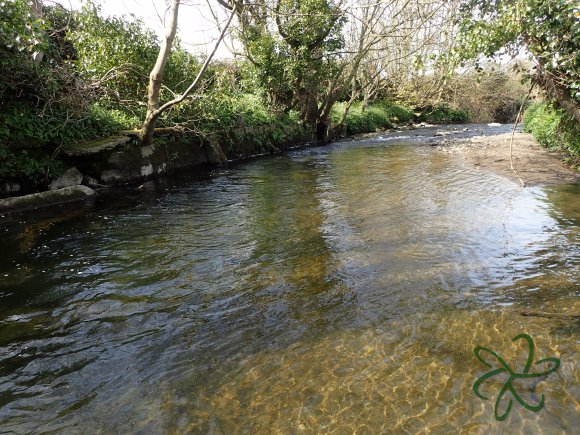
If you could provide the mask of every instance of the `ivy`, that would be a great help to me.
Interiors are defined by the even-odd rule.
[[[326,97],[328,82],[339,70],[339,52],[344,46],[344,37],[342,31],[345,20],[338,5],[328,0],[306,0],[298,2],[291,0],[282,0],[278,2],[267,2],[262,6],[244,7],[242,19],[243,25],[238,36],[244,45],[247,54],[255,68],[255,77],[260,94],[273,109],[286,111],[295,108],[300,112],[303,119],[310,124],[314,124],[319,116],[318,109],[322,100]]]
[[[569,154],[576,163],[580,163],[580,126],[576,123],[563,111],[553,107],[545,103],[537,103],[532,105],[526,110],[524,118],[524,130],[532,134],[536,139],[540,143],[548,148],[561,150]]]
[[[538,83],[546,89],[550,86],[555,86],[565,91],[576,104],[580,104],[580,4],[573,0],[520,0],[516,1],[502,0],[470,0],[462,2],[458,23],[459,33],[452,57],[457,62],[504,54],[517,55],[523,46],[537,65],[537,70],[532,73]]]

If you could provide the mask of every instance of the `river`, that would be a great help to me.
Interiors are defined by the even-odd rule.
[[[382,134],[253,160],[198,178],[182,175],[145,183],[141,188],[116,189],[88,203],[0,219],[0,432],[133,433],[413,433],[430,431],[434,433],[569,433],[580,426],[580,321],[580,185],[525,188],[492,173],[470,167],[424,143],[430,129]],[[475,359],[474,348],[483,345],[499,354],[521,373],[529,351],[522,340],[511,342],[520,333],[527,333],[536,343],[534,361],[558,356],[561,366],[550,375],[516,386],[525,401],[536,405],[544,395],[546,405],[539,411],[528,410],[515,401],[505,421],[494,419],[494,401],[506,379],[498,375],[481,385],[487,401],[474,395],[473,383],[491,369]],[[510,393],[499,404],[505,410]],[[498,362],[485,357],[495,369]]]

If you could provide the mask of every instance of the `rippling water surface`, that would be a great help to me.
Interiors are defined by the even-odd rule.
[[[256,160],[197,181],[183,176],[145,184],[144,189],[115,192],[84,206],[0,219],[0,432],[88,432],[305,433],[448,432],[564,433],[580,427],[580,323],[580,186],[523,189],[496,175],[468,167],[417,142],[388,135]],[[536,340],[536,360],[554,355],[561,359],[560,369],[542,381],[521,387],[530,403],[545,395],[545,408],[536,414],[515,403],[506,421],[495,421],[492,408],[501,384],[492,379],[484,388],[491,400],[478,399],[472,392],[473,381],[489,370],[474,358],[473,347],[484,344],[521,368],[526,363],[526,350],[511,343],[511,338],[525,331]]]

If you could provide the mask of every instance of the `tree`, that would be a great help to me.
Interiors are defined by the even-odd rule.
[[[0,2],[0,14],[3,18],[0,22],[0,143],[4,140],[11,147],[29,146],[33,144],[48,144],[54,147],[70,140],[70,133],[91,117],[90,107],[97,97],[94,88],[81,77],[72,60],[77,55],[67,35],[75,30],[73,14],[59,5],[42,5],[39,1],[15,0],[11,2]],[[85,125],[84,134],[89,134],[90,130]]]
[[[255,68],[257,81],[269,105],[276,110],[288,111],[294,109],[298,110],[303,121],[315,129],[319,140],[324,141],[326,137],[330,110],[337,97],[336,90],[336,80],[344,42],[342,31],[345,20],[344,12],[341,8],[342,0],[336,2],[332,0],[267,0],[261,3],[247,3],[242,0],[220,0],[220,4],[236,14],[239,25],[238,36],[244,48],[244,55]]]
[[[160,104],[160,93],[163,82],[163,76],[171,51],[177,31],[178,13],[181,0],[171,0],[169,11],[169,18],[166,25],[166,32],[159,51],[156,62],[150,73],[149,78],[147,111],[140,135],[143,145],[149,145],[152,141],[156,124],[161,114],[178,104],[183,102],[196,88],[214,56],[236,12],[232,12],[219,37],[214,47],[213,51],[209,54],[194,80],[190,85],[182,94],[167,102]]]
[[[441,0],[386,0],[388,1],[366,2],[353,1],[349,9],[349,18],[347,48],[350,59],[345,70],[351,73],[343,75],[350,78],[350,98],[344,108],[342,120],[344,120],[352,103],[361,98],[363,110],[372,100],[385,97],[396,99],[404,94],[401,90],[418,80],[418,75],[429,69],[432,75],[438,73],[429,62],[430,57],[445,50],[448,43],[446,36],[454,9],[453,2]]]
[[[267,102],[273,109],[286,110],[297,109],[303,121],[315,129],[317,138],[322,141],[326,139],[331,109],[336,101],[346,99],[339,125],[344,121],[352,104],[361,98],[368,104],[389,83],[400,84],[412,80],[411,71],[416,57],[430,54],[447,40],[442,33],[443,24],[447,23],[453,9],[444,0],[379,0],[371,2],[356,0],[308,0],[299,2],[292,0],[267,0],[261,3],[248,3],[242,0],[219,0],[220,4],[236,12],[240,26],[237,35],[243,46],[245,57],[254,65],[258,82]]]
[[[461,10],[460,31],[455,49],[455,61],[462,61],[500,54],[517,55],[523,47],[529,54],[536,67],[530,74],[531,81],[541,87],[551,99],[557,102],[576,122],[580,124],[580,9],[577,2],[570,0],[509,0],[469,0],[462,3]]]

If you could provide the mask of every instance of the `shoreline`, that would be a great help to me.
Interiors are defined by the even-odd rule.
[[[433,147],[435,151],[446,153],[477,169],[481,168],[498,174],[520,184],[519,180],[510,167],[510,149],[511,133],[504,132],[507,125],[500,126],[502,132],[485,131],[486,126],[479,124],[467,124],[417,125],[400,125],[395,128],[379,132],[360,133],[344,137],[337,137],[328,144],[346,140],[371,139],[379,134],[427,129],[426,135],[416,138],[417,142]],[[555,185],[580,182],[580,172],[571,169],[563,163],[561,153],[544,148],[530,134],[516,131],[513,143],[513,155],[514,165],[525,186]],[[91,196],[96,196],[104,189],[112,187],[116,184],[106,186],[97,184],[94,191],[78,183],[77,187],[82,187],[91,193],[86,195],[67,195],[66,189],[76,192],[76,190],[68,187],[61,189],[5,198],[0,199],[0,211],[3,215],[49,208],[68,202],[81,201]],[[186,171],[209,173],[212,169],[224,165],[238,165],[248,161],[295,149],[305,148],[320,145],[304,140],[278,148],[274,147],[262,153],[249,152],[245,155],[232,156],[219,164],[208,157],[169,171],[152,171],[140,177],[135,177],[117,185],[129,187],[149,179]],[[206,153],[201,147],[199,152]]]
[[[513,142],[513,154],[514,168],[526,186],[554,185],[580,182],[580,173],[566,166],[563,160],[563,154],[545,148],[536,141],[531,134],[516,131]],[[476,168],[485,169],[505,177],[519,184],[520,182],[510,166],[510,152],[511,132],[494,135],[481,135],[464,138],[443,139],[429,144],[440,152],[445,152]]]

